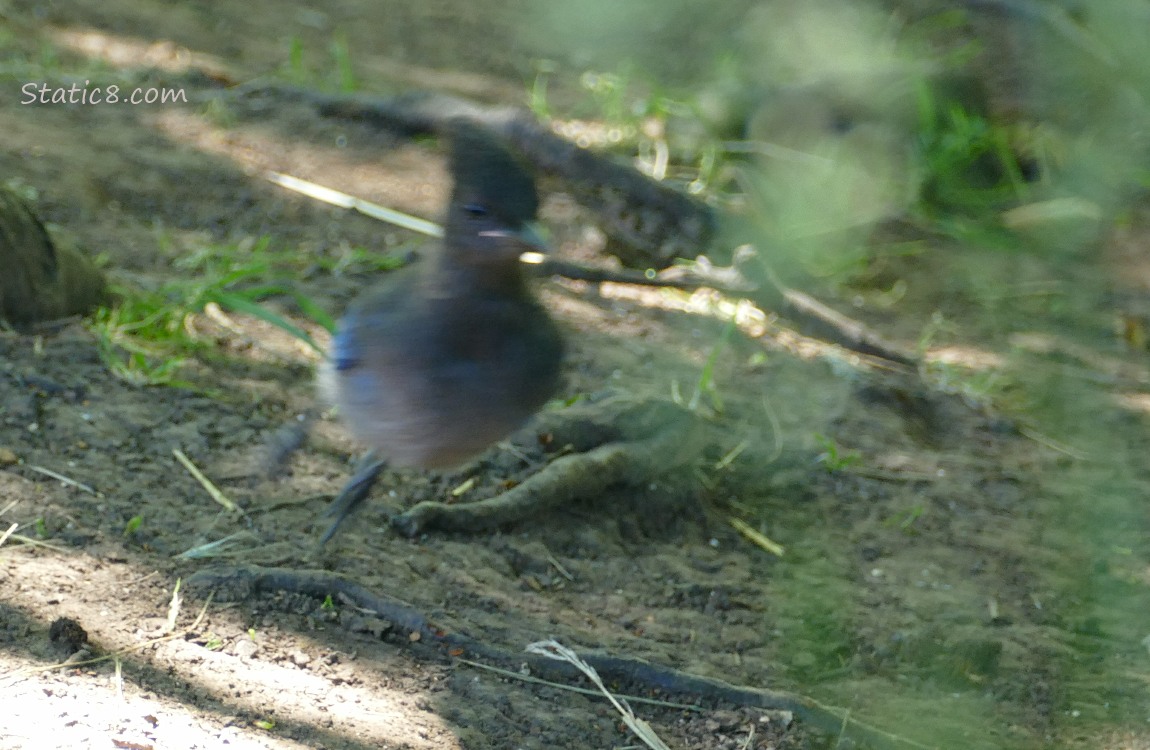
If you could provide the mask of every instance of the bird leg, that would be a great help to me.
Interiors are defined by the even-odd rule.
[[[357,510],[365,501],[387,462],[378,456],[375,451],[368,451],[357,462],[355,472],[323,514],[325,518],[336,518],[332,524],[319,540],[321,546],[327,543],[334,535],[344,520]]]

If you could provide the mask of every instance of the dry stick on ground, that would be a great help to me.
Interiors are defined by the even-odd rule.
[[[389,600],[340,575],[324,571],[244,566],[207,568],[194,573],[186,582],[188,589],[211,590],[216,599],[243,600],[258,594],[285,592],[303,594],[321,600],[334,599],[379,616],[401,632],[400,642],[410,643],[414,634],[420,644],[436,647],[452,658],[486,661],[517,668],[525,663],[534,676],[555,681],[576,679],[580,673],[570,664],[485,643],[465,634],[447,631],[415,608]],[[687,697],[707,704],[720,703],[764,709],[789,711],[813,727],[831,734],[842,734],[873,747],[927,747],[888,733],[849,717],[846,712],[794,693],[731,684],[721,680],[694,675],[639,659],[581,652],[580,657],[607,682],[628,686],[629,692],[652,691],[669,696]]]
[[[528,653],[558,660],[571,664],[581,671],[600,691],[612,704],[627,727],[652,750],[670,750],[666,743],[658,736],[649,723],[637,716],[627,703],[608,689],[596,671],[572,650],[553,639],[552,639],[530,644],[525,649]]]
[[[631,266],[665,268],[678,257],[689,257],[714,250],[722,217],[706,204],[609,157],[585,149],[552,132],[529,112],[518,108],[493,106],[439,93],[415,91],[391,98],[323,94],[305,89],[256,83],[234,90],[237,97],[303,102],[315,108],[321,115],[364,121],[409,134],[437,133],[453,118],[464,118],[483,125],[501,134],[540,171],[561,181],[566,189],[593,212],[608,235],[617,239],[612,251]],[[549,260],[544,265],[548,272],[593,282],[608,281],[692,289],[704,286],[751,300],[761,307],[777,309],[795,318],[804,334],[828,339],[860,353],[914,368],[917,364],[914,357],[889,343],[862,324],[834,310],[805,293],[789,289],[771,277],[763,284],[749,284],[716,268],[707,273],[691,272],[677,278],[675,269],[652,279],[641,271],[593,269]]]
[[[808,336],[820,338],[862,354],[876,357],[914,370],[919,364],[915,357],[887,341],[862,323],[840,313],[807,294],[785,286],[773,277],[768,284],[758,286],[743,277],[735,267],[715,267],[699,264],[691,268],[673,268],[652,277],[642,272],[625,269],[614,270],[588,267],[548,258],[538,265],[539,273],[596,283],[609,282],[678,289],[687,291],[708,288],[729,296],[750,300],[761,308],[773,308],[796,319],[802,332]]]
[[[595,215],[623,261],[634,266],[666,266],[676,257],[691,255],[711,245],[719,226],[712,207],[627,165],[582,147],[555,133],[528,111],[518,107],[492,106],[436,92],[412,91],[390,98],[325,94],[301,88],[263,84],[257,81],[232,92],[255,106],[267,106],[266,102],[303,102],[324,116],[360,121],[409,135],[440,133],[454,118],[470,120],[499,134],[541,174],[562,182],[566,191]]]

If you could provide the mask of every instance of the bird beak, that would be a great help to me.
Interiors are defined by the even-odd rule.
[[[527,222],[522,227],[515,235],[517,239],[532,250],[542,253],[549,253],[549,248],[547,243],[543,237],[539,225],[535,222]]]
[[[542,263],[550,249],[543,238],[538,225],[534,222],[529,222],[524,224],[517,234],[519,240],[530,249],[524,252],[519,256],[519,260],[524,263],[535,265]]]
[[[516,241],[526,248],[519,257],[520,261],[530,264],[538,264],[542,263],[550,249],[543,237],[539,227],[536,222],[526,222],[518,231],[492,230],[481,232],[482,236],[497,236]]]

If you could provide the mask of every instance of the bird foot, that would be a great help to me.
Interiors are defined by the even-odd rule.
[[[334,521],[321,538],[319,544],[324,545],[333,537],[343,522],[363,504],[386,465],[386,460],[380,458],[373,452],[368,452],[358,460],[355,472],[323,514],[324,518],[335,517]]]

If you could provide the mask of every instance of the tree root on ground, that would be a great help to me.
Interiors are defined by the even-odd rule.
[[[578,404],[562,411],[541,416],[536,430],[554,444],[576,452],[561,456],[522,483],[495,497],[468,503],[454,504],[432,501],[422,502],[392,518],[393,528],[407,536],[415,536],[431,528],[449,531],[479,531],[509,524],[580,499],[595,498],[614,485],[640,485],[692,460],[700,452],[707,427],[694,413],[665,399],[612,396],[599,401]]]
[[[245,565],[208,568],[195,572],[186,583],[194,590],[215,590],[216,600],[244,600],[259,594],[286,592],[343,603],[373,614],[390,623],[400,642],[422,644],[449,658],[482,662],[517,670],[526,664],[533,676],[550,681],[569,682],[580,677],[580,672],[571,664],[486,643],[462,633],[445,630],[416,609],[380,595],[336,573]],[[637,658],[584,652],[578,655],[595,670],[606,683],[635,694],[656,693],[661,697],[695,701],[705,705],[721,704],[792,712],[797,718],[822,731],[841,736],[849,736],[869,747],[921,746],[852,719],[846,711],[825,706],[808,697],[785,691],[734,685],[718,679],[695,675]]]

